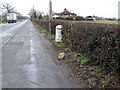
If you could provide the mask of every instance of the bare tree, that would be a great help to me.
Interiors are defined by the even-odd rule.
[[[28,16],[29,14],[31,18],[34,18],[34,13],[35,11],[33,7],[29,12]]]
[[[1,9],[6,9],[7,13],[13,12],[15,8],[16,7],[14,7],[11,5],[7,3],[4,3],[1,7]]]

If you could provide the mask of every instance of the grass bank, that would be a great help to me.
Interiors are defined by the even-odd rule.
[[[47,30],[43,28],[39,25],[34,22],[31,22],[36,26],[34,27],[38,28],[38,31],[46,36],[48,39],[53,40],[54,40],[55,36],[54,34],[50,34]]]
[[[6,23],[7,21],[8,20],[4,17],[1,17],[0,15],[0,25],[2,23]]]

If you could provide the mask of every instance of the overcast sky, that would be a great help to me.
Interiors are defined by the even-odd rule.
[[[84,17],[90,15],[94,15],[102,17],[108,17],[112,18],[114,17],[118,17],[118,3],[120,0],[52,0],[53,10],[55,12],[61,12],[65,9],[63,8],[68,8],[66,9],[73,13],[76,13],[77,15],[84,16]],[[15,7],[17,11],[21,13],[23,15],[27,15],[31,8],[34,6],[35,9],[38,10],[42,11],[46,13],[49,11],[49,0],[0,0],[2,4],[3,3],[6,2],[11,4]]]

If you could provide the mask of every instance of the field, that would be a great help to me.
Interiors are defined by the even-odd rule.
[[[95,21],[79,21],[82,22],[89,22],[94,23],[98,23],[111,24],[120,24],[120,22],[116,21],[104,20],[97,20]]]
[[[120,22],[116,21],[103,20],[94,21],[97,23],[102,23],[115,24],[120,24]]]

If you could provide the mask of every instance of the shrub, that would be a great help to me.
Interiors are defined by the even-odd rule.
[[[84,20],[84,17],[80,16],[77,16],[76,19],[78,21]]]
[[[81,22],[62,20],[53,20],[51,21],[52,25],[52,33],[55,34],[55,29],[56,25],[60,25],[59,24],[63,25],[63,31],[62,33],[63,37],[63,41],[65,45],[73,51],[87,55],[90,59],[90,63],[91,65],[95,65],[99,66],[107,72],[105,73],[110,73],[112,72],[120,74],[120,32],[119,27],[120,25],[108,24],[103,24],[105,23],[99,24],[101,23],[85,22]],[[34,21],[36,22],[44,28],[46,28],[48,31],[48,21],[43,20],[41,21]]]
[[[64,19],[63,17],[57,17],[55,19],[65,20]]]
[[[77,54],[80,55],[79,58],[79,60],[77,60],[77,63],[81,65],[88,65],[89,63],[89,58],[81,54]]]
[[[120,46],[119,48],[120,42],[120,34],[118,33],[119,27],[118,29],[118,25],[101,24],[95,23],[84,22],[80,22],[74,23],[76,22],[72,22],[70,23],[66,23],[63,25],[64,31],[63,36],[63,40],[67,46],[68,44],[71,49],[77,52],[78,52],[87,54],[90,59],[91,65],[97,65],[99,66],[107,72],[105,73],[116,72],[120,73],[119,69],[120,71],[119,65],[120,67],[120,50],[119,52]]]
[[[63,19],[67,20],[73,20],[73,18],[69,17],[67,17]]]

